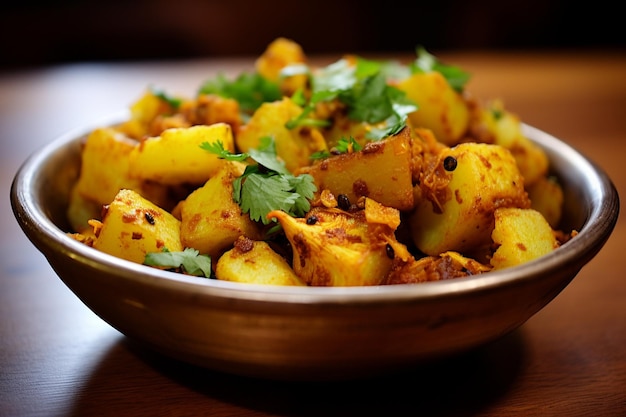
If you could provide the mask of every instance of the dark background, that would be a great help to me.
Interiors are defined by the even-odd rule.
[[[43,1],[25,0],[5,4],[0,13],[0,69],[11,69],[80,61],[116,61],[248,55],[259,55],[271,40],[279,36],[289,37],[301,44],[307,54],[321,53],[412,52],[418,44],[434,52],[469,49],[500,49],[504,50],[543,49],[607,48],[625,50],[626,38],[622,14],[606,0],[590,2],[577,6],[572,1],[549,0],[499,0],[460,1],[450,0],[412,1],[332,0],[303,1],[291,0],[227,0],[142,0],[132,1],[112,0],[97,2],[74,0]]]

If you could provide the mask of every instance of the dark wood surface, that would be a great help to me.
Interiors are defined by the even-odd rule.
[[[417,415],[544,416],[626,416],[626,267],[622,263],[626,246],[626,229],[622,216],[605,247],[552,302],[513,333],[492,344],[442,362],[408,370],[400,376],[329,383],[289,383],[255,380],[220,374],[173,361],[137,346],[95,315],[70,292],[20,230],[12,214],[8,196],[11,181],[21,162],[32,152],[68,129],[97,121],[130,105],[150,83],[172,92],[193,94],[202,81],[220,71],[238,70],[251,64],[251,60],[214,60],[132,64],[76,64],[2,75],[0,79],[0,168],[3,197],[0,202],[0,416],[120,415],[311,416]],[[520,116],[522,120],[569,142],[605,169],[623,197],[626,193],[626,54],[618,51],[607,52],[547,53],[458,53],[441,57],[472,72],[471,91],[480,98],[502,98],[507,108]]]

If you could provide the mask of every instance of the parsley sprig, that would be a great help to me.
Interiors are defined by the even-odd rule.
[[[223,159],[235,161],[244,161],[251,157],[256,163],[247,165],[242,175],[233,181],[233,200],[238,203],[244,213],[248,213],[251,219],[268,225],[271,221],[266,217],[271,210],[282,210],[296,217],[302,217],[310,208],[310,200],[317,189],[312,176],[308,174],[295,176],[286,169],[284,162],[277,157],[274,139],[268,136],[261,138],[260,147],[250,149],[248,153],[234,154],[224,148],[221,141],[201,143],[201,148],[217,155]]]

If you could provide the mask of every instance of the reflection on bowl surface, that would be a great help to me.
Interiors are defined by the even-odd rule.
[[[526,264],[473,277],[428,283],[369,287],[335,287],[331,288],[260,286],[203,279],[162,271],[116,258],[79,243],[65,234],[68,227],[65,217],[69,191],[80,169],[80,140],[92,126],[68,133],[31,156],[19,170],[12,185],[11,200],[16,219],[29,239],[41,251],[60,278],[83,302],[104,320],[127,336],[171,357],[212,369],[241,375],[288,380],[315,380],[349,378],[380,374],[473,348],[495,339],[518,327],[552,300],[600,250],[614,229],[619,210],[619,198],[612,182],[600,168],[563,142],[533,127],[524,125],[526,135],[540,145],[549,156],[554,173],[561,179],[565,194],[564,230],[577,229],[579,234],[554,252]]]

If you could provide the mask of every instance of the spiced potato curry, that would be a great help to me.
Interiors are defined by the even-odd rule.
[[[472,97],[466,87],[470,76],[460,68],[445,64],[419,46],[415,60],[408,63],[369,60],[350,54],[327,66],[312,66],[298,43],[281,37],[270,44],[249,71],[230,78],[222,74],[203,83],[193,97],[175,96],[151,87],[130,107],[130,118],[117,125],[97,128],[83,140],[81,173],[73,189],[67,215],[73,229],[68,234],[93,248],[134,262],[203,278],[272,285],[353,286],[416,283],[474,275],[515,266],[549,253],[576,235],[576,231],[559,229],[564,195],[557,178],[551,177],[545,152],[522,134],[521,121],[498,100],[482,102]]]

